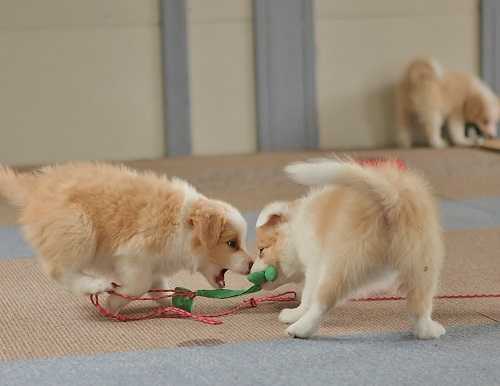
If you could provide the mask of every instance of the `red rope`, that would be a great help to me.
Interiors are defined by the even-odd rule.
[[[189,318],[206,324],[215,325],[224,323],[218,318],[234,314],[245,309],[257,307],[260,303],[275,302],[289,302],[297,300],[295,291],[288,291],[281,294],[257,297],[252,297],[243,301],[239,305],[227,310],[212,314],[195,314],[179,308],[171,306],[166,307],[162,306],[157,307],[151,311],[146,313],[134,315],[114,314],[100,304],[98,294],[90,295],[90,300],[101,315],[110,319],[123,322],[143,320],[157,318]],[[156,289],[149,292],[162,293],[162,295],[154,296],[142,296],[144,297],[131,296],[111,291],[108,293],[130,300],[147,300],[156,301],[161,299],[170,298],[175,294],[194,298],[196,295],[193,291],[177,292],[173,290],[166,290]]]
[[[389,159],[389,160],[382,158],[372,158],[368,159],[360,159],[356,161],[361,165],[366,166],[373,166],[375,167],[389,163],[390,164],[392,164],[397,167],[401,170],[406,170],[407,168],[406,164],[403,160],[399,159]]]
[[[465,299],[486,298],[500,298],[500,293],[495,293],[483,294],[457,294],[439,295],[434,297],[434,299]],[[364,302],[377,301],[394,301],[405,300],[405,297],[397,296],[378,296],[376,297],[371,297],[355,299],[352,299],[352,301]]]
[[[160,306],[155,308],[149,312],[134,315],[114,314],[100,304],[98,294],[90,295],[90,299],[93,304],[101,315],[110,319],[123,322],[144,320],[156,318],[189,318],[210,325],[216,325],[224,323],[219,318],[231,315],[245,309],[257,307],[260,303],[277,302],[289,302],[297,300],[295,291],[288,291],[280,294],[249,298],[232,308],[212,314],[195,314],[173,306]],[[173,290],[154,289],[148,292],[161,294],[154,296],[130,296],[112,291],[108,292],[128,300],[155,301],[171,297],[175,294],[183,296],[196,297],[195,292],[189,291],[181,292],[177,292]],[[434,299],[466,299],[489,298],[500,298],[500,293],[481,293],[477,294],[458,294],[438,295]],[[352,299],[352,301],[361,302],[390,301],[396,301],[405,300],[405,297],[397,296],[378,296],[364,298]]]
[[[277,302],[290,302],[296,300],[296,291],[288,291],[283,293],[274,295],[263,296],[259,297],[252,297],[242,302],[236,306],[231,309],[214,314],[208,315],[203,315],[210,317],[221,317],[233,314],[244,309],[257,307],[260,303]]]

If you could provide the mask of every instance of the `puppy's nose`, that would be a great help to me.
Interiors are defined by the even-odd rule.
[[[250,273],[253,266],[253,262],[249,262],[248,269],[248,273]]]

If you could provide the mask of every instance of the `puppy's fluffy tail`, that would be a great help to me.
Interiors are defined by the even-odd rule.
[[[348,187],[367,195],[374,201],[380,205],[386,214],[399,212],[402,204],[401,191],[414,185],[410,182],[406,182],[402,171],[399,170],[397,166],[391,165],[380,165],[376,167],[365,167],[353,161],[345,161],[326,159],[309,162],[292,164],[287,166],[285,170],[289,177],[296,182],[308,186],[331,184]]]
[[[0,195],[5,197],[11,203],[18,206],[22,206],[26,203],[29,194],[33,188],[35,176],[28,174],[19,174],[15,172],[10,168],[0,164]]]
[[[419,58],[412,61],[409,65],[407,69],[407,79],[411,85],[418,85],[423,82],[428,81],[435,81],[443,77],[443,70],[438,62],[431,58]]]

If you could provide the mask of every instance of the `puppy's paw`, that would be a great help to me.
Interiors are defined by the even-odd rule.
[[[445,140],[441,138],[436,138],[432,140],[431,139],[430,143],[433,148],[439,149],[443,149],[448,147],[449,145],[449,143]]]
[[[165,307],[169,307],[173,304],[172,303],[170,298],[159,298],[154,301],[160,305],[160,306]],[[158,295],[154,293],[150,293],[151,296],[156,296]]]
[[[300,306],[296,308],[292,308],[284,309],[280,312],[279,317],[279,321],[283,323],[289,324],[294,323],[298,320],[300,319],[304,312],[303,311],[300,307]]]
[[[439,323],[430,319],[422,321],[418,321],[415,326],[415,330],[414,333],[418,339],[431,339],[438,338],[443,335],[444,335],[446,331],[444,327]]]
[[[88,295],[104,293],[113,289],[112,283],[107,280],[103,278],[95,278],[85,277],[81,279],[76,281],[72,284],[70,288],[71,292],[77,295]]]
[[[306,320],[300,319],[291,325],[286,329],[286,333],[293,338],[299,338],[306,339],[312,336],[316,331],[318,327]]]
[[[163,307],[168,307],[172,305],[171,298],[169,297],[162,297],[162,296],[166,295],[162,292],[149,291],[151,292],[148,292],[148,296],[154,298],[156,303]],[[161,280],[158,280],[153,283],[152,290],[166,290],[170,288],[174,288],[176,286],[171,285],[169,282],[166,278],[162,278]]]
[[[105,306],[106,310],[110,312],[111,314],[115,315],[119,313],[120,311],[125,305],[124,299],[119,296],[117,296],[112,294],[106,299]]]
[[[113,285],[108,280],[104,279],[95,279],[95,281],[90,289],[91,289],[93,294],[103,293],[109,291],[113,290]]]

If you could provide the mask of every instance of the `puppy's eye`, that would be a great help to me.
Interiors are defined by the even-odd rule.
[[[259,248],[259,257],[261,258],[263,256],[263,252],[265,248]]]
[[[226,244],[232,249],[237,249],[237,240],[228,240]]]

